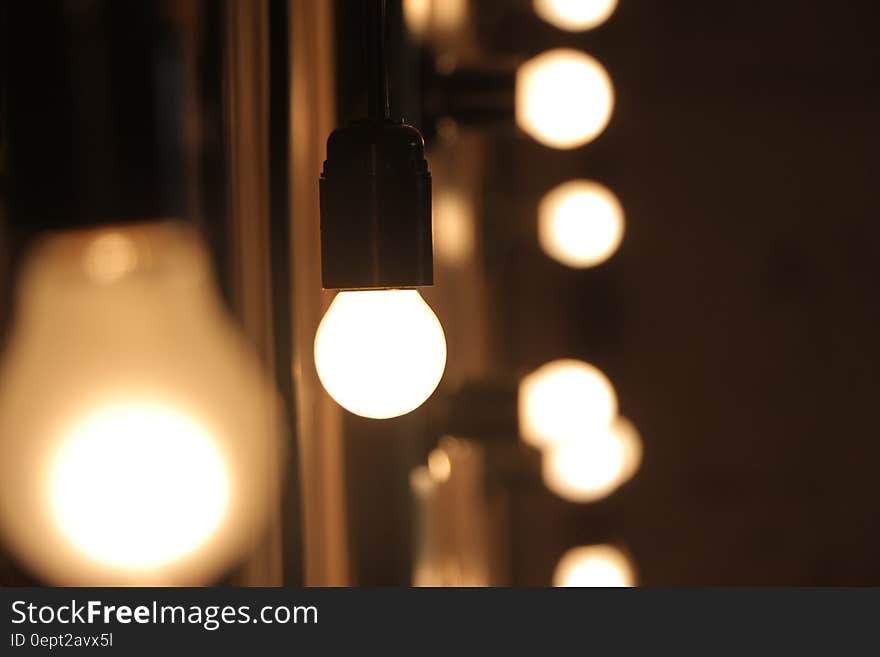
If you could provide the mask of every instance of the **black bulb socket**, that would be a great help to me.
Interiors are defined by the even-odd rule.
[[[332,132],[327,143],[327,156],[320,179],[322,277],[324,289],[377,289],[428,286],[433,284],[433,264],[431,206],[431,182],[421,133],[415,127],[385,119],[353,122]]]

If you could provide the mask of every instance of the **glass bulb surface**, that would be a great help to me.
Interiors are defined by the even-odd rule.
[[[612,192],[600,184],[584,180],[565,182],[551,190],[541,199],[538,209],[538,231],[539,243],[546,254],[564,265],[576,268],[584,268],[599,265],[615,253],[622,240],[624,229],[624,217],[621,205]]]
[[[561,444],[606,432],[617,413],[617,401],[616,394],[608,378],[597,368],[587,363],[572,359],[563,359],[547,363],[523,378],[519,386],[518,403],[520,432],[524,441],[540,448]]]
[[[585,31],[596,27],[606,21],[614,11],[617,5],[617,0],[533,0],[533,7],[537,15],[542,19],[560,29],[573,32]]]
[[[65,585],[207,585],[242,557],[261,534],[281,458],[279,415],[274,394],[256,355],[227,315],[213,282],[207,254],[190,228],[172,222],[154,222],[49,234],[31,251],[19,278],[15,319],[0,368],[0,535],[12,554],[47,582]]]
[[[548,489],[564,499],[579,503],[596,502],[612,493],[635,474],[641,461],[642,448],[640,438],[634,426],[626,418],[618,417],[608,430],[552,446],[545,451],[542,460],[542,473],[544,482]]]
[[[416,290],[366,290],[338,292],[317,329],[315,340],[315,363],[321,383],[330,396],[350,412],[369,418],[384,419],[405,414],[420,406],[434,391],[442,378],[446,361],[446,343],[442,326],[432,310]]]
[[[572,49],[555,49],[541,54],[523,63],[517,71],[515,108],[517,125],[535,139],[548,146],[563,149],[575,148],[584,145],[599,135],[609,122],[613,110],[614,94],[610,77],[602,65],[588,54]]]
[[[70,542],[95,560],[118,567],[137,569],[155,567],[191,552],[206,542],[221,523],[226,512],[229,493],[227,467],[212,438],[191,418],[163,405],[136,403],[105,408],[85,418],[66,434],[57,452],[50,476],[50,502],[56,522]]]
[[[573,548],[564,554],[556,567],[553,578],[553,585],[557,587],[626,587],[635,586],[636,581],[634,569],[627,555],[617,547],[605,544]]]

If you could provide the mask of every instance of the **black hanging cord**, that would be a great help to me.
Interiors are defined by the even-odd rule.
[[[367,55],[368,75],[368,114],[370,119],[375,120],[390,119],[390,110],[385,49],[385,34],[386,0],[365,0],[366,8],[365,34]]]

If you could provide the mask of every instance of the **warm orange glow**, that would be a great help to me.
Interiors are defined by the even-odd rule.
[[[107,232],[95,238],[89,245],[85,251],[83,261],[83,269],[96,283],[110,283],[133,271],[138,265],[138,251],[136,243],[129,237],[121,232]]]
[[[574,548],[565,553],[557,565],[553,579],[553,585],[557,587],[626,587],[635,586],[636,581],[634,569],[629,559],[620,549],[611,545],[603,544]]]
[[[449,478],[451,474],[451,462],[449,456],[446,451],[441,448],[436,448],[429,453],[428,462],[428,467],[430,474],[434,480],[440,483],[446,482]]]
[[[605,22],[615,9],[617,5],[617,0],[533,0],[534,11],[545,21],[561,29],[574,32],[589,30]]]
[[[607,260],[617,249],[622,239],[624,230],[624,220],[622,207],[612,192],[600,184],[583,179],[564,183],[551,190],[541,200],[538,210],[538,231],[539,243],[547,255],[568,266],[578,268],[595,266]]]
[[[548,488],[561,497],[570,501],[584,503],[596,501],[609,495],[634,475],[640,465],[642,449],[641,441],[635,428],[626,418],[617,418],[608,430],[550,447],[543,455],[543,479]]]
[[[260,362],[229,319],[213,283],[206,253],[192,231],[170,221],[51,234],[34,247],[24,266],[18,289],[16,314],[0,368],[0,534],[14,556],[49,583],[68,585],[192,585],[209,583],[250,549],[260,534],[271,503],[270,489],[280,476],[281,450],[276,399],[261,371]]]
[[[403,0],[403,11],[405,24],[410,33],[418,39],[426,39],[433,30],[439,33],[451,33],[462,29],[468,17],[468,0]]]
[[[472,257],[475,247],[474,224],[473,208],[468,198],[459,192],[451,191],[438,191],[434,198],[433,209],[433,225],[434,251],[439,261],[449,266],[460,266],[464,264]]]
[[[184,415],[161,405],[134,403],[105,408],[87,417],[71,429],[62,440],[49,473],[49,495],[53,515],[62,532],[72,544],[96,561],[117,567],[135,569],[152,568],[184,556],[203,545],[217,529],[227,510],[229,493],[227,467],[213,439],[196,423]]]
[[[598,61],[583,52],[570,49],[555,49],[539,55],[521,65],[517,73],[516,86],[516,120],[521,129],[543,144],[560,149],[574,148],[585,144],[597,137],[606,127],[613,111],[614,93],[609,75]]]
[[[435,314],[416,290],[339,291],[320,324],[315,339],[315,363],[321,383],[330,396],[350,412],[366,417],[382,419],[403,415],[417,408],[434,392],[442,377],[446,361],[446,344],[443,329]]]
[[[557,445],[606,431],[617,413],[616,393],[607,377],[595,367],[584,362],[571,359],[551,361],[524,377],[519,386],[519,426],[523,440],[538,447]]]

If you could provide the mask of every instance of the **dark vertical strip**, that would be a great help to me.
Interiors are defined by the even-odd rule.
[[[297,424],[292,374],[293,343],[292,324],[292,284],[290,270],[291,237],[290,230],[290,161],[289,154],[290,132],[290,60],[288,0],[269,0],[269,135],[270,254],[276,383],[285,404],[291,435],[282,504],[284,585],[301,586],[303,582],[301,495],[299,477],[299,456],[296,432]]]
[[[202,0],[199,7],[199,15],[201,19],[201,50],[199,58],[200,112],[202,135],[199,164],[201,185],[200,204],[200,226],[210,246],[220,287],[224,299],[231,308],[232,290],[232,274],[229,242],[231,215],[229,205],[228,159],[229,155],[225,129],[225,94],[223,73],[226,55],[225,44],[224,4],[213,0]]]

